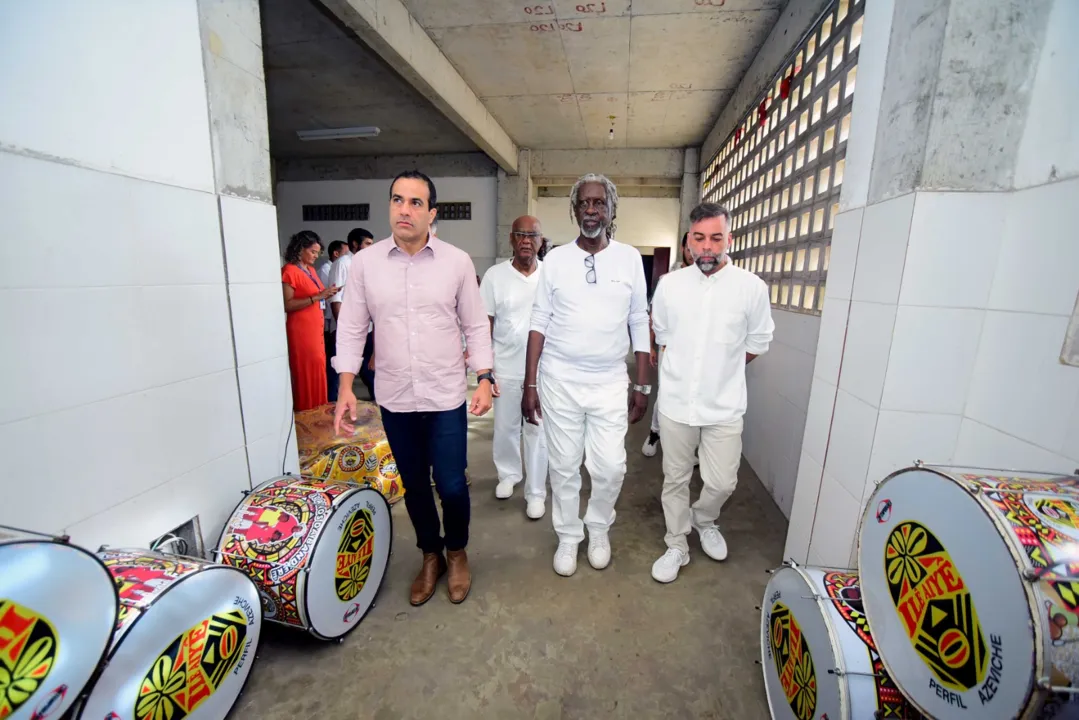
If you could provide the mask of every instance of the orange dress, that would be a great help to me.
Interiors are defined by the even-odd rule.
[[[324,315],[318,301],[310,306],[297,311],[286,313],[286,328],[293,399],[295,412],[301,412],[328,403],[328,394],[324,334]],[[304,299],[315,295],[323,289],[315,270],[308,268],[306,272],[290,262],[282,269],[282,282],[294,288],[294,299]]]

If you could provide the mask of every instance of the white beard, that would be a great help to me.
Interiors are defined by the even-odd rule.
[[[598,225],[594,231],[590,231],[586,230],[583,226],[578,226],[581,232],[586,238],[593,239],[597,237],[607,229],[603,224]]]

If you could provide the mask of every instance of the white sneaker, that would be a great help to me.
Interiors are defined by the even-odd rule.
[[[722,561],[726,559],[728,554],[727,544],[717,526],[713,525],[707,527],[697,528],[702,548],[707,555],[714,560],[718,561]]]
[[[659,434],[655,432],[650,432],[642,448],[642,454],[647,457],[651,457],[656,456],[660,440]]]
[[[653,564],[651,573],[654,580],[663,583],[669,583],[675,580],[679,573],[680,568],[688,564],[690,560],[688,553],[684,553],[680,550],[673,548],[668,548],[664,555],[662,556]]]
[[[515,484],[513,482],[500,480],[496,486],[495,493],[496,498],[501,499],[509,499],[512,495]]]
[[[526,504],[526,513],[527,517],[533,520],[537,520],[543,517],[545,513],[545,504],[544,500],[528,500]]]
[[[607,532],[593,532],[589,531],[589,538],[588,551],[587,553],[589,562],[593,568],[598,570],[606,568],[610,561],[611,551],[608,534]]]
[[[576,543],[566,543],[560,542],[554,556],[553,566],[556,573],[562,576],[568,577],[575,573],[577,566],[577,557],[578,547]]]

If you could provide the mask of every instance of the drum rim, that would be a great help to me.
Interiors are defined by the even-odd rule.
[[[1040,621],[1033,614],[1031,608],[1036,605],[1036,598],[1031,584],[1023,580],[1020,572],[1029,566],[1029,560],[1023,556],[1014,545],[1010,534],[999,518],[999,514],[987,507],[987,502],[980,492],[975,492],[961,479],[936,466],[917,464],[893,471],[877,484],[865,507],[857,535],[857,556],[860,564],[862,548],[862,530],[866,525],[866,521],[875,511],[873,499],[889,481],[909,472],[922,471],[941,477],[955,484],[971,498],[997,531],[1008,552],[1016,563],[1017,573],[1027,601],[1027,622],[1033,629],[1034,665],[1028,677],[1028,686],[1022,705],[1019,709],[1017,718],[1031,718],[1041,705],[1035,697],[1039,692],[1037,680],[1044,673],[1047,651],[1045,633]],[[878,653],[889,676],[908,702],[925,717],[933,717],[932,713],[928,712],[908,694],[902,690],[897,677],[885,653],[878,647]],[[877,637],[870,614],[866,611],[865,615],[871,637]]]
[[[786,569],[795,570],[810,592],[814,594],[814,601],[818,611],[823,618],[831,647],[835,667],[829,669],[829,673],[833,670],[839,671],[837,675],[837,685],[839,689],[840,703],[840,713],[842,718],[850,718],[851,711],[849,693],[849,687],[844,679],[846,668],[843,654],[838,644],[838,636],[833,622],[829,614],[822,606],[822,601],[831,602],[831,598],[818,594],[816,585],[807,572],[808,568],[823,570],[827,569],[842,570],[848,572],[857,572],[848,568],[825,568],[821,566],[803,565],[789,558],[780,568],[773,570],[773,576]],[[762,657],[762,672],[766,673],[765,664]],[[765,594],[765,602],[767,602],[768,592],[766,585]],[[771,702],[769,697],[769,709],[773,717]],[[815,667],[815,672],[819,673],[820,669]],[[766,696],[768,695],[766,681]]]
[[[30,537],[4,542],[3,546],[11,546],[23,544],[55,544],[74,549],[92,558],[105,573],[110,585],[114,602],[113,618],[105,646],[97,657],[93,670],[79,692],[73,696],[71,704],[67,708],[65,714],[75,712],[75,717],[81,717],[81,704],[89,695],[107,666],[116,631],[117,620],[119,613],[120,600],[116,584],[111,572],[98,555],[81,546],[65,540],[61,537],[44,536],[39,538]]]
[[[100,671],[94,681],[95,686],[115,654],[122,644],[124,638],[128,637],[135,629],[136,625],[145,617],[147,611],[163,597],[179,585],[180,581],[176,581],[166,588],[140,611],[139,616],[134,619],[123,638],[113,647],[111,641],[107,656],[100,664]],[[238,569],[224,564],[203,560],[189,556],[178,556],[198,560],[205,565],[192,572],[185,574],[183,579],[212,570],[224,569],[240,573],[247,581],[253,583],[247,575]],[[252,654],[247,675],[242,683],[232,704],[227,712],[226,717],[231,714],[249,682],[254,663],[258,660],[257,648]],[[73,717],[74,720],[82,720],[86,705],[86,701],[95,687],[88,685],[86,691],[79,696],[81,703]],[[265,623],[261,602],[258,602],[258,607],[260,639],[262,629]],[[110,550],[114,552],[121,551],[131,552],[136,550],[128,548]],[[152,550],[148,552],[162,554]]]
[[[338,635],[330,636],[324,635],[315,630],[314,624],[309,611],[308,616],[309,626],[306,631],[318,639],[327,641],[342,640],[361,625],[366,616],[375,605],[379,593],[388,574],[393,543],[393,523],[392,508],[381,491],[374,487],[369,482],[349,490],[337,497],[343,501],[365,490],[373,491],[386,506],[386,512],[389,522],[389,547],[387,551],[386,569],[379,581],[368,607],[364,609],[354,625]],[[310,557],[313,558],[325,534],[321,533],[315,541],[310,552]],[[305,606],[308,606],[308,590],[311,582],[304,582],[303,599]],[[327,518],[327,527],[329,524],[329,518]]]

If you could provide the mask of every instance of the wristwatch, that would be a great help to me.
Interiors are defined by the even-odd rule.
[[[496,384],[495,378],[491,372],[486,372],[477,376],[477,382],[481,381],[486,380],[490,382],[492,386]]]
[[[633,384],[632,389],[637,392],[639,392],[646,396],[650,395],[651,389],[651,385],[643,385]]]

